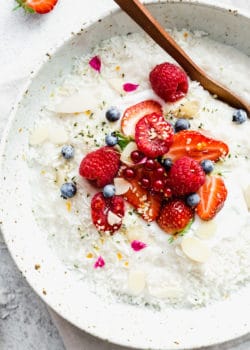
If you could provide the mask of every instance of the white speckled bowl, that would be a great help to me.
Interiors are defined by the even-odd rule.
[[[25,277],[37,293],[60,315],[80,328],[94,335],[118,344],[145,349],[187,349],[219,343],[245,334],[250,331],[250,286],[233,295],[231,299],[214,304],[208,307],[195,310],[167,310],[159,312],[114,302],[107,305],[89,291],[88,286],[72,272],[67,271],[60,260],[50,250],[43,234],[36,225],[31,210],[30,187],[27,180],[29,170],[24,158],[28,145],[28,131],[40,109],[48,99],[48,95],[56,81],[60,80],[61,72],[69,73],[74,56],[83,54],[100,40],[116,34],[139,30],[127,16],[118,11],[114,4],[114,12],[108,15],[104,9],[99,15],[102,20],[85,26],[78,35],[74,35],[52,54],[36,73],[32,75],[27,89],[20,98],[13,111],[1,145],[1,217],[3,233],[11,254]],[[215,39],[235,46],[250,55],[250,43],[248,37],[250,30],[250,18],[223,8],[182,1],[183,2],[158,2],[150,5],[151,12],[167,27],[172,27],[205,30]],[[34,269],[36,264],[42,265],[39,270]]]

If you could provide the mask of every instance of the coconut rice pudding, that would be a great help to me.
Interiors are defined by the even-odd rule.
[[[33,209],[37,222],[47,236],[50,244],[69,269],[77,271],[79,277],[88,280],[93,290],[104,298],[111,297],[132,303],[160,308],[171,305],[178,307],[202,306],[226,298],[250,281],[250,138],[250,123],[244,111],[234,109],[212,96],[196,82],[189,79],[184,71],[177,66],[173,59],[146,36],[137,33],[124,36],[118,36],[102,42],[88,55],[76,59],[70,75],[63,77],[47,103],[42,109],[30,133],[28,161],[33,192]],[[249,101],[250,97],[249,76],[250,58],[233,48],[211,40],[206,34],[199,32],[191,33],[184,30],[171,32],[175,39],[196,62],[211,75]]]

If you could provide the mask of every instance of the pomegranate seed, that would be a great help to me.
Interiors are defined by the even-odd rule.
[[[149,188],[150,186],[150,180],[147,178],[142,178],[141,182],[141,186],[145,188]]]
[[[160,167],[156,170],[157,175],[161,177],[163,176],[165,172],[164,168]]]
[[[134,170],[130,168],[126,168],[123,173],[125,178],[130,179],[134,178],[135,174]]]
[[[145,166],[148,170],[152,170],[155,169],[156,165],[156,162],[152,159],[148,159],[145,164]]]
[[[164,184],[162,180],[156,180],[153,184],[153,190],[156,191],[160,191],[164,188]]]
[[[138,163],[141,159],[142,161],[143,155],[140,151],[134,150],[136,151],[131,152],[131,155],[130,156],[133,162],[136,163]]]
[[[170,198],[172,196],[172,192],[171,188],[168,188],[168,187],[164,189],[164,193],[165,197]]]

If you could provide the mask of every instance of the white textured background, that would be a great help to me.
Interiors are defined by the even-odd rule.
[[[99,8],[104,6],[108,9],[113,6],[112,0],[60,0],[54,11],[47,15],[41,16],[26,14],[21,11],[12,11],[15,5],[14,0],[0,0],[0,134],[2,131],[11,108],[24,85],[30,72],[46,53],[71,33],[79,30],[86,19],[95,18]],[[126,350],[120,347],[103,342],[77,329],[49,310],[50,317],[44,304],[32,291],[14,265],[0,236],[0,350],[61,350],[65,349],[70,350]],[[232,342],[208,349],[214,350],[250,350],[250,335]],[[233,9],[235,6],[250,10],[250,0],[224,0],[223,3],[230,5]],[[208,3],[220,3],[220,0],[203,0]]]

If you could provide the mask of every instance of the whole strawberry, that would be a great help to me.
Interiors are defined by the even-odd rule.
[[[112,182],[113,179],[117,173],[119,169],[120,161],[120,156],[118,152],[112,147],[105,146],[95,151],[91,152],[84,157],[80,165],[79,170],[79,174],[89,180],[93,181],[97,187],[102,187]]]
[[[21,7],[28,12],[33,13],[45,14],[53,10],[54,6],[57,4],[58,0],[16,0],[16,1],[19,5],[19,7]]]
[[[174,102],[180,99],[185,96],[188,90],[188,81],[186,73],[179,67],[174,64],[166,62],[156,66],[150,73],[149,78],[152,88],[157,95],[167,102]]]
[[[204,171],[199,163],[193,159],[189,157],[182,157],[175,162],[171,168],[169,174],[169,183],[171,188],[174,195],[178,196],[182,196],[196,192],[204,184],[205,180],[205,175]]]
[[[194,214],[191,208],[187,206],[185,202],[182,200],[178,199],[174,199],[170,201],[161,209],[161,211],[157,221],[158,225],[166,232],[169,234],[175,234],[180,232],[183,231],[193,218]]]

